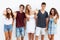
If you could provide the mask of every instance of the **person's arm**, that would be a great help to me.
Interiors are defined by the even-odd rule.
[[[48,29],[48,25],[49,21],[47,17],[46,19],[46,29]]]
[[[36,10],[38,9],[34,10],[34,16],[35,20],[37,20],[38,10]]]
[[[55,24],[57,24],[57,19],[54,19]]]
[[[34,18],[36,21],[37,17],[36,11],[33,11],[34,15],[33,13],[34,17]]]
[[[26,29],[26,18],[24,18],[24,29]]]
[[[26,30],[26,16],[24,12],[24,27]]]
[[[59,17],[59,15],[55,15],[54,20],[55,24],[56,24]]]
[[[26,20],[29,21],[29,15],[28,14],[24,14],[26,15]]]
[[[38,10],[37,9],[34,11],[36,15],[38,14]]]
[[[12,20],[12,27],[14,24],[14,20]]]
[[[6,16],[6,10],[4,10],[3,13],[4,16]]]
[[[14,24],[14,19],[16,19],[17,13],[15,12],[13,13],[14,17],[12,21],[12,27]]]
[[[14,14],[14,19],[16,19],[17,13],[16,12],[12,13]]]
[[[49,21],[48,16],[48,12],[46,15],[46,31],[48,28],[48,23]]]

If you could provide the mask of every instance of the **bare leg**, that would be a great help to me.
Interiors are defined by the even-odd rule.
[[[12,32],[10,30],[9,35],[9,40],[12,40]]]
[[[48,35],[49,40],[51,40],[51,35]]]
[[[33,32],[31,36],[32,40],[34,40],[34,34]]]
[[[51,40],[54,40],[54,35],[51,35]]]
[[[41,35],[41,40],[44,40],[44,35]]]
[[[21,37],[21,40],[24,40],[24,37]]]
[[[5,32],[5,40],[9,40],[8,32]]]
[[[38,40],[38,36],[35,36],[35,40]]]
[[[21,38],[19,37],[17,37],[17,40],[21,40]]]
[[[31,40],[31,33],[28,33],[29,40]]]

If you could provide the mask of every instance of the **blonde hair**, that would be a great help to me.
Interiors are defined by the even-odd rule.
[[[30,10],[29,12],[28,6],[30,6],[28,3],[26,6],[25,13],[29,15],[30,15]]]

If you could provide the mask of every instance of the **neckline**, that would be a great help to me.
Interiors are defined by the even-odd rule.
[[[35,16],[33,15],[28,15],[31,16]]]
[[[44,15],[46,11],[43,13],[42,14],[41,10],[38,11],[40,11],[42,15]]]
[[[24,12],[21,13],[22,12],[18,11],[19,13],[19,14],[23,14]]]

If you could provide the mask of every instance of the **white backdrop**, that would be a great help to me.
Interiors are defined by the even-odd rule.
[[[46,5],[46,9],[49,13],[50,8],[54,7],[54,9],[55,7],[58,11],[60,15],[60,0],[0,0],[0,40],[4,40],[4,33],[3,20],[3,15],[2,17],[3,13],[3,10],[5,10],[5,8],[9,7],[14,11],[18,10],[19,9],[19,5],[22,4],[24,4],[26,7],[26,4],[30,4],[32,7],[32,9],[37,9],[35,8],[40,9],[41,7],[40,6],[42,2],[46,2],[47,6]],[[55,40],[60,40],[60,24],[59,26],[60,22],[60,20],[59,18],[57,25],[57,34],[55,36]],[[15,37],[15,27],[13,27],[13,35],[12,40],[13,40],[17,39]],[[25,38],[27,38],[26,36]],[[46,40],[46,39],[45,38],[45,40]],[[47,40],[48,40],[48,39],[47,38]]]

